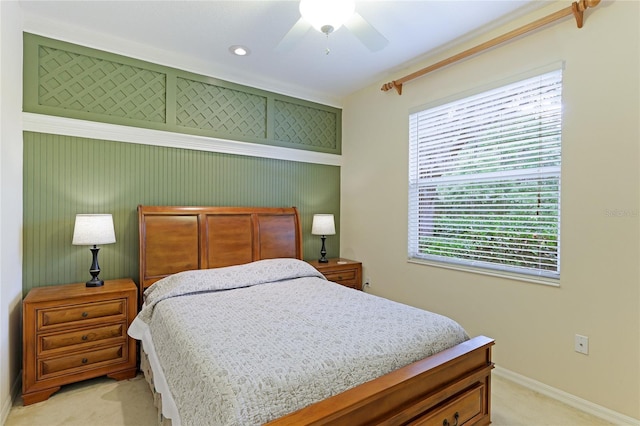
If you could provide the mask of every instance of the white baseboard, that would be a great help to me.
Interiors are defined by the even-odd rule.
[[[21,383],[22,371],[20,371],[13,384],[11,388],[10,392],[5,401],[2,401],[2,408],[0,412],[0,426],[5,424],[14,401],[18,397],[21,387]]]
[[[9,412],[12,406],[12,397],[13,396],[9,395],[2,404],[2,409],[0,413],[0,424],[4,425],[5,424],[9,414]]]
[[[640,426],[640,420],[625,415],[596,404],[527,377],[503,368],[496,366],[494,373],[495,375],[518,384],[529,389],[563,403],[574,408],[605,420],[620,426]]]

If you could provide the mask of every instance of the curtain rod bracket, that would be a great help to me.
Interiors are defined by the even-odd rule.
[[[575,3],[572,3],[572,11],[575,18],[576,19],[576,23],[578,28],[582,28],[583,26],[583,21],[584,11],[580,9],[577,2],[573,2]]]
[[[579,0],[572,3],[572,11],[576,21],[578,29],[583,27],[584,15],[584,11],[589,8],[593,8],[599,4],[601,0]]]
[[[399,83],[394,80],[390,82],[383,85],[382,90],[385,91],[391,90],[394,87],[400,96],[402,93],[402,83]]]

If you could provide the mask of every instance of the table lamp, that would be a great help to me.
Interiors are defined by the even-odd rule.
[[[92,253],[92,263],[89,271],[93,279],[86,282],[86,287],[98,287],[103,285],[104,281],[99,278],[100,268],[98,262],[98,253],[99,249],[96,245],[116,243],[112,214],[76,214],[72,245],[86,245],[93,246],[90,250]]]
[[[321,257],[319,260],[320,263],[329,263],[325,256],[326,254],[325,243],[326,235],[334,235],[335,233],[334,214],[316,214],[313,216],[312,231],[312,235],[321,235],[322,244],[321,253]]]

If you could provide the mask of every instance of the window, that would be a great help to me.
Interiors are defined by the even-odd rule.
[[[409,258],[413,260],[427,260],[547,278],[559,278],[560,267],[559,250],[561,151],[561,112],[562,70],[557,70],[458,100],[415,112],[410,115],[409,202]]]

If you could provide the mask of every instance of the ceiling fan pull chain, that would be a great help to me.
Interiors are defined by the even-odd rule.
[[[327,32],[326,35],[326,44],[325,55],[329,55],[330,54],[329,41],[329,32]]]

